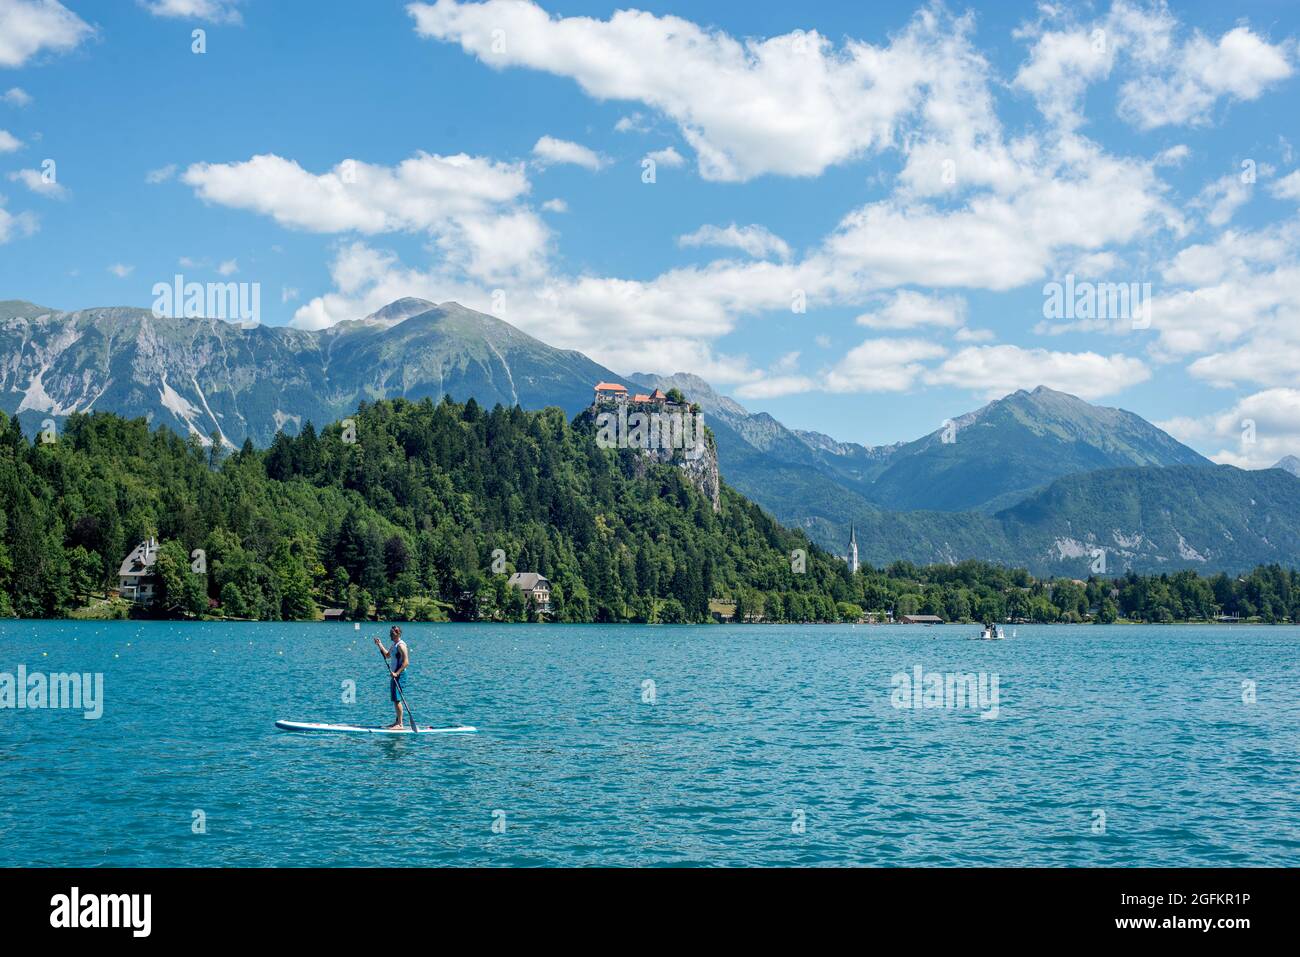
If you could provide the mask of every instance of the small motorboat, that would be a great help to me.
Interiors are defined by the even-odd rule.
[[[987,624],[980,635],[975,636],[973,640],[1003,640],[1007,637],[1004,628],[1000,625]]]

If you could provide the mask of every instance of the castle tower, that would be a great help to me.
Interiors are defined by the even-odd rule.
[[[859,560],[855,529],[851,523],[851,532],[849,541],[848,562],[848,567],[850,574],[855,574],[859,569]]]

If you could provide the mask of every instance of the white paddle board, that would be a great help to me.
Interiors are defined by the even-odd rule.
[[[281,720],[277,720],[275,724],[278,729],[294,732],[397,735],[416,733],[423,734],[454,734],[475,733],[477,729],[471,726],[463,726],[444,728],[419,727],[417,732],[413,732],[408,724],[399,729],[377,726],[362,726]]]

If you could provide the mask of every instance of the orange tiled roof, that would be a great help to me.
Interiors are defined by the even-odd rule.
[[[623,386],[615,383],[600,382],[595,385],[595,390],[599,392],[605,392],[626,393],[627,389]]]
[[[641,394],[636,394],[632,397],[632,401],[640,403],[643,402],[648,402],[652,399],[649,395]]]

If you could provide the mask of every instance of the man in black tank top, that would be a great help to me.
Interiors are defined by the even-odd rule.
[[[390,682],[390,696],[395,708],[396,717],[394,723],[389,727],[394,730],[402,728],[403,723],[402,676],[409,664],[409,648],[401,638],[401,628],[395,625],[390,630],[391,647],[385,649],[378,637],[373,639],[388,661],[391,675]]]

